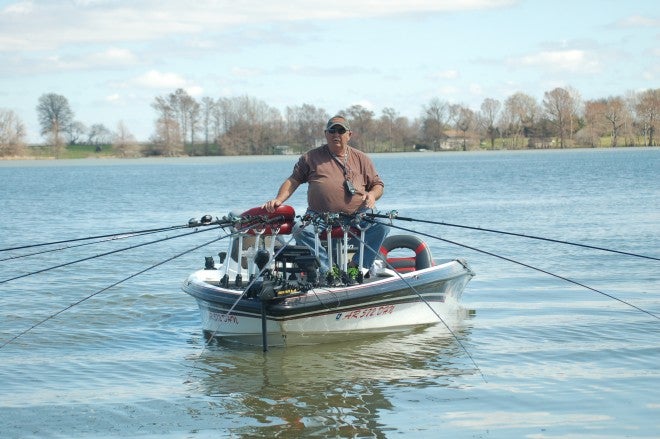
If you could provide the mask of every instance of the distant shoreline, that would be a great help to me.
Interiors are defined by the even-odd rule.
[[[194,158],[200,159],[209,158],[264,157],[297,157],[301,155],[298,153],[294,154],[247,155],[211,155],[205,156],[189,155],[167,156],[144,156],[122,157],[117,155],[105,154],[93,154],[84,156],[70,157],[41,156],[35,155],[0,157],[0,161],[49,161],[72,160],[128,160],[153,159],[155,160],[164,159],[168,160],[185,158],[189,159]],[[419,151],[371,152],[367,154],[380,154],[384,155],[395,154],[410,154],[414,155],[423,154],[471,153],[509,152],[558,151],[581,150],[618,150],[651,149],[658,148],[658,146],[618,146],[616,147],[584,147],[550,148],[490,149],[470,149],[466,151],[458,150],[449,150],[433,151],[429,150]]]

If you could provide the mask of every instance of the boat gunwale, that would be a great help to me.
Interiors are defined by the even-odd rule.
[[[431,302],[445,302],[446,289],[442,286],[458,278],[468,278],[465,284],[474,274],[464,261],[455,259],[420,270],[395,276],[374,280],[361,284],[333,287],[317,287],[305,293],[286,297],[273,298],[267,305],[267,319],[282,321],[378,306],[390,304],[413,303],[422,301]],[[217,312],[227,312],[231,306],[233,315],[251,317],[261,316],[262,301],[257,298],[241,298],[244,290],[230,289],[218,286],[203,280],[200,274],[208,270],[198,270],[190,275],[183,284],[183,290],[197,300],[206,303],[205,308],[216,308]],[[324,301],[328,296],[335,296],[332,300]],[[435,275],[429,281],[428,275]]]

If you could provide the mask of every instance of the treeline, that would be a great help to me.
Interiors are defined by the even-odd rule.
[[[503,102],[493,99],[485,99],[478,110],[434,98],[421,108],[421,116],[412,120],[402,116],[393,108],[384,108],[379,115],[363,106],[355,105],[337,112],[347,117],[354,132],[352,143],[366,152],[391,152],[395,151],[496,148],[548,148],[656,145],[655,133],[660,115],[660,89],[651,89],[641,93],[631,93],[626,97],[610,97],[583,103],[575,89],[556,88],[545,93],[542,103],[523,93],[515,93]],[[331,115],[324,109],[308,104],[286,108],[284,114],[262,101],[247,96],[215,99],[205,97],[198,102],[181,88],[168,95],[156,97],[152,105],[157,114],[156,132],[151,141],[152,153],[168,155],[218,155],[271,154],[285,146],[289,152],[302,152],[323,141],[323,124]]]
[[[515,93],[502,102],[488,97],[475,109],[434,98],[421,107],[420,115],[415,120],[402,116],[393,108],[385,108],[378,114],[358,104],[332,113],[310,104],[288,107],[282,112],[261,100],[248,96],[195,99],[182,89],[155,98],[151,105],[155,113],[154,131],[148,142],[138,142],[121,121],[113,132],[100,123],[88,127],[76,121],[66,98],[55,94],[45,94],[40,98],[36,109],[44,139],[57,156],[68,145],[110,145],[117,156],[159,155],[166,156],[193,155],[259,155],[281,153],[300,153],[323,142],[323,124],[333,114],[341,114],[348,118],[354,133],[351,144],[367,152],[388,152],[422,150],[449,150],[641,146],[657,146],[656,134],[660,117],[660,88],[583,102],[578,92],[571,88],[556,88],[545,93],[541,102],[523,92]],[[19,118],[12,111],[0,110],[0,155],[20,155],[24,148],[25,129]]]

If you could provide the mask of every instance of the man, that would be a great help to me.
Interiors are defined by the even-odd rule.
[[[331,213],[353,214],[375,208],[376,201],[383,195],[384,184],[379,176],[371,159],[364,153],[348,145],[352,133],[348,121],[342,116],[334,116],[326,124],[325,134],[327,143],[311,150],[301,156],[296,164],[290,177],[283,182],[276,197],[266,202],[263,207],[271,213],[289,198],[301,184],[308,183],[308,213],[314,214]],[[363,267],[368,269],[376,258],[379,248],[388,231],[387,227],[380,223],[375,223],[365,231],[365,249],[363,259]],[[314,248],[314,233],[306,229],[296,233],[296,242]],[[328,271],[328,258],[324,249],[319,256],[322,271]],[[356,253],[351,262],[351,266],[358,266],[360,254]],[[366,221],[359,226],[364,227],[368,225]]]

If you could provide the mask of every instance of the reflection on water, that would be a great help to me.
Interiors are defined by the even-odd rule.
[[[241,427],[231,430],[242,435],[258,434],[263,437],[305,429],[305,434],[336,436],[383,437],[381,413],[394,409],[385,390],[398,384],[420,388],[427,386],[452,386],[452,378],[476,372],[465,360],[463,351],[455,338],[440,326],[436,325],[402,334],[393,334],[328,345],[301,346],[283,349],[272,349],[266,353],[252,347],[221,344],[207,347],[200,356],[190,359],[192,363],[191,385],[198,387],[198,391],[211,397],[219,409],[241,414],[252,421],[244,420]],[[463,344],[469,336],[469,328],[464,327],[454,332]]]

